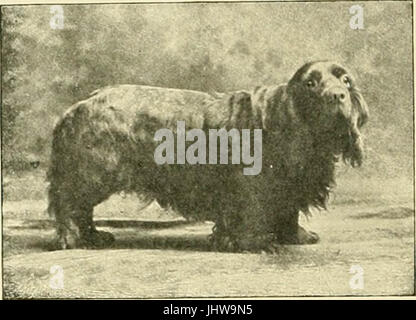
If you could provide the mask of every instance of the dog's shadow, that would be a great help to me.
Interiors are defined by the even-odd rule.
[[[209,237],[212,227],[211,223],[192,222],[184,220],[160,221],[116,220],[102,220],[95,220],[95,224],[98,230],[109,231],[115,236],[115,242],[107,247],[94,249],[161,249],[203,251],[211,251],[212,249],[209,241]],[[56,243],[53,238],[54,230],[54,221],[50,220],[34,220],[27,220],[17,225],[8,226],[8,229],[18,231],[12,235],[8,236],[6,240],[12,243],[15,248],[22,247],[26,249],[32,249],[44,251],[51,251],[56,250]]]
[[[213,225],[199,222],[192,222],[184,220],[166,221],[128,221],[102,220],[95,223],[98,229],[110,230],[117,240],[109,247],[115,249],[162,249],[181,250],[204,251],[211,251],[211,247],[209,241],[209,237]]]

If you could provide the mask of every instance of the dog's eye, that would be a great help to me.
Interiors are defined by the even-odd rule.
[[[312,88],[316,86],[316,81],[312,79],[306,81],[306,86],[310,88]]]
[[[351,79],[346,75],[345,74],[342,78],[342,82],[346,85],[347,88],[351,88]]]

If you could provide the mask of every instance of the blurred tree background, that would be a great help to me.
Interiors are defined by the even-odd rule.
[[[183,88],[207,91],[228,91],[238,89],[250,89],[259,84],[266,85],[287,81],[298,67],[307,61],[317,59],[332,59],[342,62],[354,71],[370,108],[371,120],[364,131],[367,145],[367,162],[360,174],[371,176],[411,176],[413,171],[413,111],[412,34],[411,3],[401,2],[364,3],[364,30],[352,30],[349,25],[351,3],[336,3],[188,4],[69,5],[64,7],[64,29],[51,29],[49,22],[53,15],[49,5],[2,7],[2,112],[3,168],[8,172],[26,170],[33,159],[38,159],[43,167],[47,167],[53,127],[60,115],[72,104],[87,97],[90,92],[102,86],[126,83]]]

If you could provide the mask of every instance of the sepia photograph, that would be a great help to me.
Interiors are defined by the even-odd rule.
[[[1,5],[1,129],[2,279],[3,299],[142,299],[327,297],[354,297],[413,296],[415,287],[414,130],[413,2],[407,1],[285,2],[189,2]],[[243,304],[233,311],[238,314],[251,314],[251,308]],[[171,315],[181,311],[171,304],[162,314]],[[220,311],[205,309],[206,317]]]

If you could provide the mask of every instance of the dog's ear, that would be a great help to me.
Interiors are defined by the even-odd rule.
[[[369,113],[367,104],[358,88],[355,87],[351,92],[352,112],[349,127],[349,134],[347,138],[348,140],[346,144],[346,147],[343,153],[343,158],[345,162],[350,163],[352,167],[361,166],[363,160],[364,154],[364,146],[360,131],[360,128],[367,122],[369,117]]]
[[[364,147],[362,137],[359,129],[368,121],[369,113],[367,104],[359,90],[355,87],[351,93],[352,107],[352,111],[349,128],[349,134],[345,149],[343,153],[343,158],[345,162],[350,163],[352,167],[361,166],[363,160],[364,154]]]
[[[369,113],[368,106],[361,93],[359,89],[357,88],[356,88],[352,91],[351,96],[352,100],[353,110],[356,114],[357,115],[352,115],[356,117],[357,124],[357,127],[360,128],[367,122],[369,117]]]

